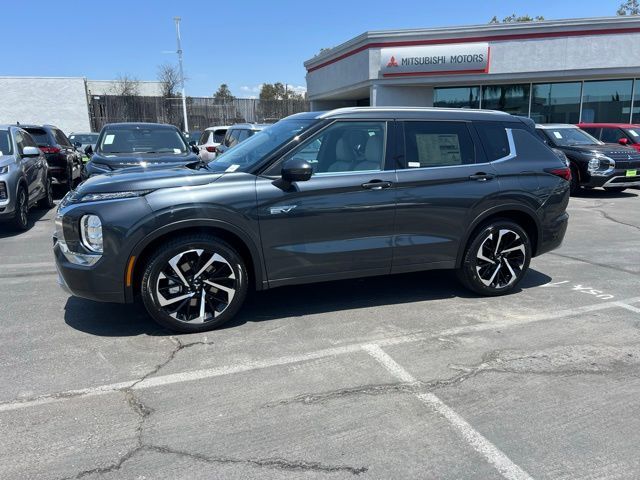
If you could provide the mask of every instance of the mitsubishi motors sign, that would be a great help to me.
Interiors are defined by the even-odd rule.
[[[479,43],[401,47],[383,48],[381,52],[381,61],[380,72],[384,77],[415,76],[445,74],[457,74],[488,73],[490,52],[489,45],[485,43]]]

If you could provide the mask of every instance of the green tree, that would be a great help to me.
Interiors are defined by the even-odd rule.
[[[213,95],[214,101],[217,103],[224,103],[235,99],[236,97],[232,95],[228,85],[223,83]]]
[[[304,98],[303,94],[298,93],[291,89],[287,85],[280,82],[277,82],[273,84],[266,83],[262,85],[259,97],[260,100],[303,100]]]
[[[518,17],[515,13],[511,15],[500,20],[495,16],[490,20],[490,24],[508,23],[521,22],[525,22],[544,21],[544,16],[538,16],[532,17],[527,14]]]
[[[627,0],[622,3],[617,11],[617,15],[621,16],[632,15],[640,15],[640,2],[637,0]]]

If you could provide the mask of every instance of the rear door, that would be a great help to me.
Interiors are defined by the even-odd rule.
[[[271,285],[389,273],[391,266],[395,208],[395,171],[388,168],[392,145],[389,140],[393,122],[382,120],[360,121],[338,120],[307,140],[257,180],[257,197],[262,245],[269,281]],[[315,172],[310,180],[284,186],[278,176],[282,163],[290,158],[301,158],[312,164]]]
[[[450,268],[454,266],[460,244],[470,223],[478,212],[485,208],[500,190],[493,165],[485,161],[485,156],[472,125],[462,121],[405,121],[401,124],[400,139],[403,149],[397,176],[397,199],[396,232],[393,266],[393,271],[398,272],[437,267]]]
[[[26,146],[30,146],[29,143],[32,140],[27,138],[22,132],[15,130],[15,141],[17,145],[17,152],[20,158],[20,162],[28,185],[28,194],[31,199],[35,198],[40,194],[38,179],[38,163],[41,159],[38,157],[27,157],[23,156],[23,151]]]

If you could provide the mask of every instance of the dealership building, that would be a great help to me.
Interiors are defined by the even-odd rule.
[[[485,25],[474,26],[367,32],[336,47],[326,50],[306,62],[308,95],[314,111],[347,106],[411,106],[495,109],[526,116],[543,123],[614,122],[640,122],[640,17],[631,16]]]

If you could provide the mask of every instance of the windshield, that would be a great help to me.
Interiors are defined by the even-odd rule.
[[[248,171],[251,167],[276,150],[313,125],[318,120],[306,119],[291,119],[281,121],[257,133],[246,140],[231,148],[208,164],[208,168],[215,171]]]
[[[554,146],[592,145],[601,145],[601,142],[582,130],[568,127],[569,128],[559,128],[545,129],[544,131]]]
[[[634,143],[640,143],[640,128],[636,128],[632,129],[626,129],[626,132],[630,135],[633,140]]]
[[[163,128],[143,126],[133,126],[129,128],[105,129],[101,136],[101,140],[98,149],[101,153],[108,154],[116,154],[131,153],[139,154],[146,153],[185,154],[187,151],[187,146],[178,130],[173,128]]]
[[[73,134],[69,136],[69,140],[73,143],[78,142],[82,144],[94,144],[97,142],[98,134]]]
[[[0,130],[0,155],[12,155],[12,145],[10,139],[8,130]]]

